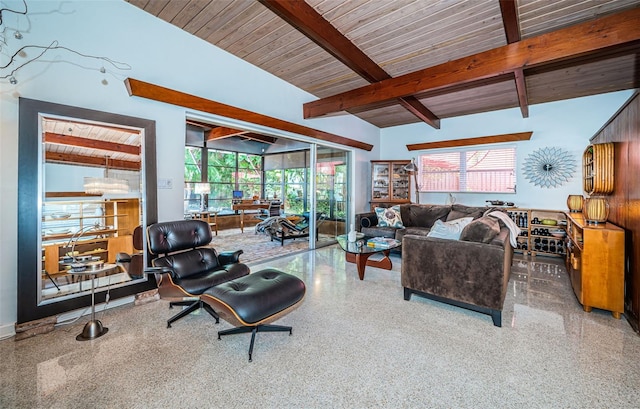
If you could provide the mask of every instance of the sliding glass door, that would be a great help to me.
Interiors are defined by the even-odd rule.
[[[350,152],[344,150],[316,145],[315,176],[315,205],[317,217],[316,234],[317,239],[316,246],[321,246],[335,243],[335,236],[348,233],[348,226],[350,203],[350,166],[349,162]]]

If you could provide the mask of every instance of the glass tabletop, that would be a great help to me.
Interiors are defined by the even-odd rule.
[[[369,244],[372,240],[381,239],[370,236],[364,236],[360,235],[355,242],[349,242],[346,235],[338,235],[336,238],[339,244],[343,250],[349,253],[358,254],[375,253],[400,247],[402,243],[398,240],[385,238],[385,244],[376,243],[374,247],[374,245]]]

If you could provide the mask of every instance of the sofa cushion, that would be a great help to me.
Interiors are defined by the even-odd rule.
[[[454,204],[451,210],[446,219],[447,222],[453,220],[459,219],[465,217],[472,217],[473,219],[477,219],[483,216],[485,208],[481,207],[475,207],[462,205],[458,204]]]
[[[451,206],[441,205],[424,205],[409,204],[400,206],[402,218],[404,226],[422,227],[431,228],[437,219],[444,221],[451,210]]]
[[[396,205],[389,208],[384,208],[376,207],[375,211],[378,218],[378,226],[383,227],[389,227],[400,228],[404,227],[402,220],[399,206]]]
[[[395,238],[397,232],[404,229],[399,229],[388,227],[372,226],[374,227],[363,227],[360,231],[367,236],[374,237],[382,237]]]
[[[500,232],[500,226],[497,220],[488,216],[484,216],[473,221],[466,226],[462,231],[459,239],[462,241],[468,241],[484,243],[490,243]]]
[[[472,222],[473,218],[471,217],[467,217],[454,220],[448,222],[444,222],[440,220],[436,220],[434,224],[427,235],[429,237],[441,238],[443,239],[458,240],[463,230],[466,226]]]
[[[429,228],[423,227],[406,227],[402,229],[397,229],[397,230],[395,234],[395,239],[401,241],[402,241],[404,236],[409,234],[414,235],[423,236],[427,236],[430,230]]]

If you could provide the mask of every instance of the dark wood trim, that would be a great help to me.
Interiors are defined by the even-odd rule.
[[[533,132],[523,132],[521,133],[516,133],[496,135],[461,139],[426,143],[412,144],[407,145],[407,149],[410,151],[443,148],[458,147],[475,145],[510,142],[530,140]]]
[[[70,311],[91,306],[91,294],[44,304],[38,304],[38,294],[41,290],[38,286],[39,263],[42,259],[41,250],[37,244],[40,236],[38,217],[38,204],[42,200],[39,181],[41,177],[38,153],[42,141],[39,128],[39,114],[45,114],[74,118],[103,123],[119,125],[142,129],[144,133],[145,165],[144,180],[146,189],[144,198],[145,208],[145,219],[148,224],[157,222],[157,191],[155,137],[155,121],[42,101],[19,98],[18,182],[18,209],[17,306],[17,324],[28,322]],[[152,277],[147,281],[110,289],[111,300],[136,294],[156,287],[155,281]],[[96,303],[104,303],[106,291],[100,291],[95,294]]]
[[[116,143],[87,138],[79,137],[48,132],[45,132],[44,136],[44,140],[46,143],[66,145],[75,146],[121,153],[136,155],[140,155],[141,150],[139,146],[129,145],[120,143]]]
[[[341,136],[318,130],[236,107],[188,94],[131,78],[126,78],[125,83],[130,96],[135,96],[209,113],[289,132],[309,137],[323,141],[335,143],[369,151],[373,150],[373,145]]]
[[[435,66],[427,68],[342,93],[303,104],[303,118],[313,118],[366,105],[460,84],[465,84],[482,79],[513,72],[517,69],[535,67],[567,59],[576,58],[608,48],[623,47],[629,43],[640,40],[640,8],[635,8],[520,41]]]
[[[347,38],[312,7],[304,1],[278,0],[259,0],[262,4],[315,43],[366,80],[372,83],[392,78],[388,73]],[[421,120],[437,129],[440,129],[440,119],[417,99],[411,96],[398,99],[399,104],[412,113]]]

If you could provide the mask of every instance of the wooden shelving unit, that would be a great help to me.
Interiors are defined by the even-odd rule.
[[[564,212],[557,210],[514,208],[507,211],[516,224],[519,226],[522,232],[517,238],[518,246],[514,251],[534,256],[566,257],[565,236],[557,237],[552,235],[552,230],[560,230],[565,231],[566,225],[566,218]],[[556,220],[557,225],[546,225],[541,222],[545,219]]]
[[[114,263],[118,252],[133,253],[133,247],[132,236],[134,228],[141,223],[140,216],[140,201],[136,198],[129,199],[97,200],[86,200],[60,201],[55,200],[45,202],[43,206],[41,226],[42,254],[42,269],[50,274],[58,274],[65,273],[64,268],[60,263],[63,257],[72,250],[66,245],[80,232],[84,230],[76,242],[74,250],[77,256],[96,256],[105,262]],[[97,229],[90,229],[96,225],[101,227]]]
[[[566,265],[574,292],[585,311],[590,312],[592,308],[598,308],[610,311],[615,318],[619,319],[624,311],[624,256],[625,234],[623,229],[611,223],[592,225],[587,224],[582,213],[569,213],[568,218],[568,233]]]
[[[583,154],[583,189],[588,195],[601,194],[609,194],[613,192],[614,186],[614,143],[601,143],[589,145],[585,150]]]

